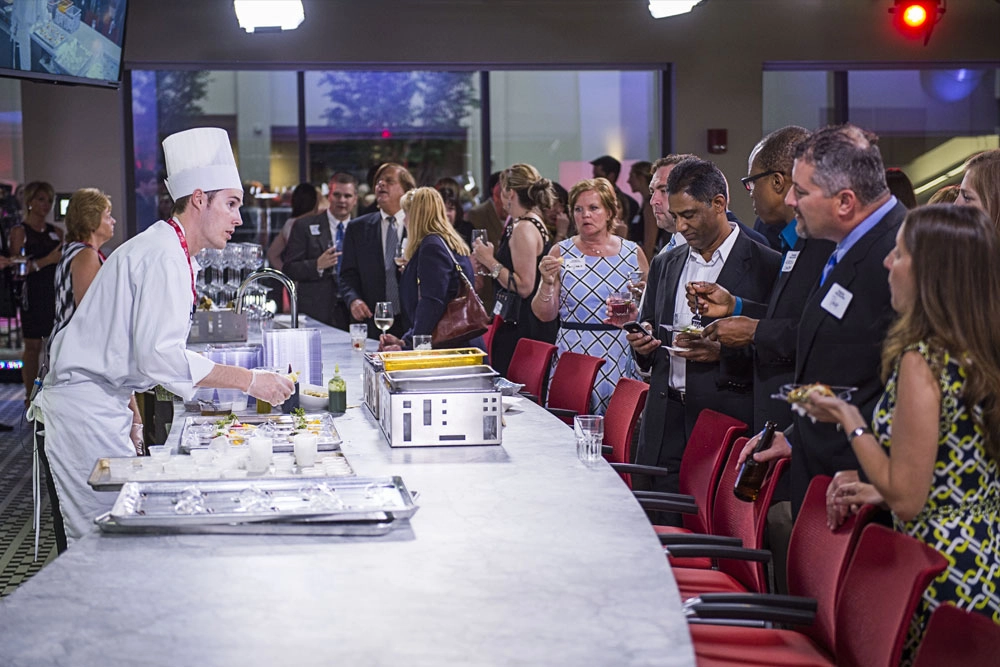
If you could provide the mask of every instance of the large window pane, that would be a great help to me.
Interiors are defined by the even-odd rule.
[[[763,135],[785,126],[796,125],[811,129],[827,125],[833,121],[833,73],[828,71],[764,71],[762,80],[763,118]]]
[[[616,157],[623,165],[619,186],[626,192],[630,191],[627,181],[629,165],[636,160],[655,160],[660,154],[660,94],[657,72],[645,71],[516,71],[490,73],[491,151],[492,170],[498,170],[519,162],[532,164],[545,176],[559,181],[568,187],[577,181],[591,176],[590,160],[606,154]]]
[[[136,229],[140,231],[169,213],[169,200],[162,185],[164,169],[161,141],[171,133],[195,127],[221,127],[229,132],[243,182],[255,192],[282,194],[298,183],[297,114],[296,77],[295,72],[213,71],[132,71],[134,157],[136,192]],[[265,243],[287,215],[286,207],[274,206],[281,199],[247,197],[244,208],[244,226],[237,231],[236,240]],[[159,189],[151,194],[152,185],[143,186],[152,172]]]
[[[20,221],[20,213],[18,204],[13,195],[14,188],[23,181],[23,159],[20,81],[15,79],[0,79],[0,233],[3,237],[0,241],[0,251],[6,253],[7,241],[10,229]]]
[[[398,162],[409,169],[419,185],[432,185],[440,177],[453,177],[464,183],[477,169],[481,156],[478,76],[471,72],[438,72],[318,71],[305,73],[305,90],[309,180],[321,185],[337,170],[354,174],[362,185],[362,195],[367,192],[367,177],[370,170],[385,162]]]

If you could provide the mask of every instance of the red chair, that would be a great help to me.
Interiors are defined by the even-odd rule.
[[[498,316],[495,315],[485,334],[483,334],[483,339],[485,351],[489,357],[492,355],[492,341],[496,330],[503,320]]]
[[[590,414],[590,406],[593,389],[599,369],[606,363],[605,359],[572,352],[564,352],[559,357],[550,385],[546,404],[549,411],[572,426],[574,416]]]
[[[609,451],[605,451],[605,458],[611,463],[627,463],[630,459],[630,450],[637,422],[643,411],[648,393],[649,384],[623,377],[618,382],[608,404],[604,417],[604,444]],[[623,481],[631,488],[630,475],[622,474]]]
[[[507,379],[524,385],[524,392],[537,403],[544,404],[548,375],[552,359],[557,349],[555,345],[522,337],[518,342],[514,350],[508,370]]]
[[[917,652],[913,667],[938,667],[942,665],[981,665],[994,664],[1000,654],[1000,626],[985,615],[964,610],[949,603],[940,606],[932,613],[925,633]]]
[[[947,562],[939,552],[907,535],[873,524],[864,529],[837,599],[835,623],[837,630],[833,654],[801,633],[784,629],[692,624],[690,628],[699,667],[733,666],[822,665],[886,667],[898,665],[909,624],[922,594],[930,582],[946,568]],[[823,595],[834,595],[836,591],[828,590]]]
[[[739,420],[707,408],[699,414],[686,445],[680,468],[680,493],[686,497],[687,502],[697,504],[696,513],[686,513],[683,517],[684,527],[656,526],[657,533],[692,533],[711,534],[711,516],[720,476],[734,441],[746,431],[747,425]],[[613,468],[621,474],[635,473],[654,474],[663,471],[659,468],[629,464],[613,464]],[[651,494],[642,494],[646,498],[663,498],[664,494]]]
[[[764,539],[767,510],[772,500],[776,481],[788,463],[787,459],[778,460],[770,469],[756,501],[750,503],[738,500],[732,492],[738,474],[735,463],[747,439],[742,437],[735,442],[719,483],[720,492],[715,501],[712,522],[714,536],[737,538],[743,548],[725,545],[683,544],[689,536],[675,535],[667,547],[674,570],[674,575],[683,600],[707,592],[765,592],[768,584],[763,564],[770,560],[770,552],[761,549]],[[706,556],[718,558],[718,570],[705,569],[700,562],[696,567],[682,567],[687,564],[676,561],[675,557],[685,558],[691,556]],[[735,558],[724,557],[730,551],[734,552]]]

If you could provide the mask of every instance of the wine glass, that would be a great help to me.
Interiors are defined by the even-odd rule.
[[[375,324],[384,334],[392,327],[394,319],[393,306],[392,302],[377,302],[375,306],[374,319]]]
[[[641,300],[644,290],[644,275],[642,271],[630,271],[628,287],[632,293],[633,299],[637,302]]]
[[[484,229],[473,229],[471,233],[471,238],[472,248],[475,248],[475,243],[478,239],[484,245],[488,243],[487,231]],[[483,269],[477,270],[477,274],[481,276],[486,276],[490,274]]]

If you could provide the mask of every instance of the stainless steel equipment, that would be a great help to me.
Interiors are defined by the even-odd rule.
[[[375,383],[378,395],[377,412],[373,411],[390,446],[395,447],[452,446],[469,445],[500,445],[502,440],[502,411],[501,392],[494,387],[493,379],[497,376],[496,370],[484,365],[381,372]],[[369,391],[366,384],[366,400]]]
[[[238,289],[235,301],[235,312],[238,314],[242,312],[244,295],[249,287],[254,283],[263,278],[272,278],[281,283],[288,292],[291,312],[292,328],[298,328],[298,317],[297,294],[295,283],[285,274],[274,269],[265,267],[254,271],[241,283]]]

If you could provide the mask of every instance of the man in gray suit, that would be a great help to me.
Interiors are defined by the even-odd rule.
[[[297,220],[293,226],[286,247],[282,253],[283,271],[298,284],[298,306],[300,311],[324,323],[345,330],[349,321],[347,310],[339,296],[339,265],[347,223],[351,218],[357,201],[356,180],[352,175],[340,172],[333,175],[330,180],[328,197],[330,206],[327,211],[313,216],[305,216]]]
[[[652,480],[653,490],[678,491],[680,461],[695,420],[702,409],[710,408],[751,424],[753,413],[751,356],[744,350],[720,350],[719,344],[692,334],[671,334],[672,329],[692,325],[692,313],[687,303],[685,286],[692,281],[716,282],[742,298],[765,303],[781,266],[779,254],[747,238],[726,216],[726,184],[722,174],[713,163],[690,157],[676,165],[670,172],[667,182],[669,212],[687,243],[655,256],[651,266],[642,310],[638,316],[647,332],[626,335],[640,367],[651,371],[649,395],[645,409],[635,463],[669,468],[672,474]]]

